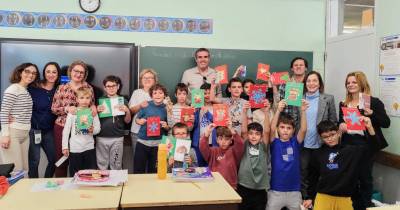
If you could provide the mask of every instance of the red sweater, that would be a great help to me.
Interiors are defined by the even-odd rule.
[[[243,155],[244,149],[244,143],[239,135],[235,134],[233,137],[233,145],[228,148],[229,149],[224,150],[219,147],[209,147],[208,143],[209,139],[203,136],[200,142],[200,149],[201,153],[206,161],[207,161],[211,171],[215,172],[219,172],[232,187],[236,190],[238,178],[238,170],[241,159]]]

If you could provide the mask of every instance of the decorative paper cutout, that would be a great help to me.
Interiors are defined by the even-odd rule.
[[[285,99],[288,105],[296,106],[300,107],[302,103],[301,100],[302,100],[304,84],[302,83],[289,82],[286,84],[285,91]]]
[[[343,119],[346,123],[348,131],[349,130],[365,130],[365,126],[364,122],[360,120],[361,115],[358,109],[356,108],[352,108],[342,107],[343,115]]]
[[[156,117],[148,117],[146,123],[147,121],[147,136],[160,136],[160,117],[158,116],[154,116]]]
[[[228,105],[224,104],[213,104],[213,121],[216,126],[227,126],[229,114],[228,113]]]
[[[250,89],[249,100],[251,108],[260,108],[264,107],[264,100],[266,97],[267,85],[265,84],[258,84],[250,86]]]
[[[204,90],[200,89],[194,89],[191,91],[192,99],[192,106],[195,108],[200,108],[204,106]]]
[[[258,67],[256,79],[259,80],[268,81],[269,79],[269,78],[268,74],[270,69],[270,65],[268,64],[258,63]]]
[[[286,84],[289,80],[289,73],[287,72],[273,72],[271,75],[271,81],[273,85],[277,85]]]
[[[215,69],[217,73],[216,78],[216,83],[223,84],[228,84],[228,65],[226,64],[218,66],[217,66],[213,69]]]

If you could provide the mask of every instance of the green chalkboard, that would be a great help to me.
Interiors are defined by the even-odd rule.
[[[224,64],[228,64],[229,72],[229,78],[231,78],[239,65],[246,65],[247,69],[247,78],[255,80],[256,76],[257,68],[258,63],[265,63],[270,65],[271,72],[284,71],[290,71],[290,63],[293,58],[298,56],[303,57],[308,60],[308,66],[311,68],[313,64],[313,52],[291,51],[277,51],[255,50],[222,49],[210,49],[211,55],[211,62],[210,66],[212,67]],[[180,82],[184,70],[196,66],[193,55],[197,48],[158,47],[148,46],[145,47],[139,47],[139,70],[146,68],[152,68],[157,71],[160,83],[167,87],[169,95],[173,98],[175,85]]]

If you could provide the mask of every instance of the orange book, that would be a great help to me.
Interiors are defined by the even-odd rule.
[[[213,69],[215,69],[217,73],[216,78],[216,83],[223,84],[228,84],[228,65],[226,64],[218,66],[217,66]]]
[[[269,74],[268,74],[270,69],[270,65],[268,64],[258,63],[258,68],[256,78],[258,80],[268,81],[269,79]]]
[[[227,126],[228,122],[228,116],[229,118],[228,109],[228,105],[224,104],[213,104],[213,123],[217,126]]]

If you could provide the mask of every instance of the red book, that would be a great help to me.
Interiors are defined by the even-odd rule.
[[[348,131],[349,130],[366,130],[364,122],[360,120],[361,115],[358,109],[356,108],[352,108],[342,107],[343,114],[343,118],[346,123]]]
[[[271,75],[271,80],[273,85],[277,85],[286,84],[287,81],[289,81],[289,73],[287,72],[273,72]]]
[[[216,83],[223,84],[228,84],[228,65],[226,64],[218,66],[217,66],[213,69],[215,69],[217,73],[216,78]]]
[[[148,117],[146,123],[147,121],[147,136],[160,136],[160,118],[159,116],[156,116],[152,117]]]
[[[268,64],[258,63],[258,68],[256,78],[258,80],[268,81],[269,79],[268,73],[270,69],[270,65]]]
[[[181,115],[180,122],[184,123],[189,127],[191,127],[193,124],[193,122],[189,121],[191,115],[192,117],[193,115],[193,120],[194,118],[194,114],[195,110],[194,107],[188,107],[186,108],[182,108],[181,111]]]
[[[265,84],[256,84],[251,86],[250,85],[249,103],[250,101],[251,108],[260,108],[264,107],[264,101],[266,97],[267,85]]]
[[[213,104],[213,123],[217,126],[227,126],[228,122],[228,116],[229,118],[228,109],[228,105],[224,104]]]

